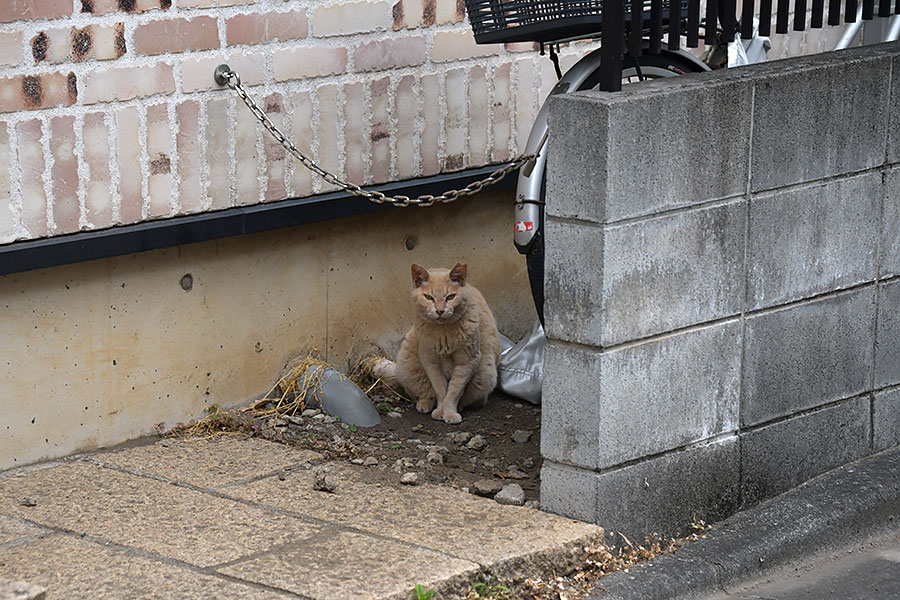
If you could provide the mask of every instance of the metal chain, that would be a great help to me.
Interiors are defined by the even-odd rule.
[[[244,88],[237,73],[222,66],[216,73],[217,80],[223,81],[227,86],[235,91],[267,131],[292,155],[308,169],[318,175],[328,183],[337,186],[351,195],[366,198],[375,203],[387,203],[400,207],[412,205],[421,206],[430,206],[437,202],[452,202],[460,197],[477,194],[485,187],[497,183],[510,173],[536,158],[537,154],[521,154],[510,163],[500,168],[481,180],[471,183],[461,190],[449,190],[437,196],[424,195],[414,198],[402,195],[388,196],[381,192],[365,190],[358,185],[344,181],[317,165],[314,161],[303,154],[274,124],[249,95]]]

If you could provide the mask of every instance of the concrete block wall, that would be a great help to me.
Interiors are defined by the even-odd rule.
[[[556,80],[550,61],[534,52],[533,44],[477,46],[459,0],[156,0],[6,0],[0,4],[0,244],[311,194],[329,189],[272,141],[231,91],[218,88],[213,79],[214,67],[227,61],[275,123],[324,166],[355,183],[368,184],[407,179],[511,160],[525,140],[540,103]],[[588,45],[579,42],[563,50],[565,65],[584,54]]]
[[[669,535],[684,533],[695,518],[711,522],[785,491],[821,473],[900,442],[900,152],[900,47],[897,43],[635,85],[617,95],[585,91],[552,100],[547,216],[546,329],[550,341],[546,356],[542,442],[542,508],[593,522],[633,538],[654,532]]]

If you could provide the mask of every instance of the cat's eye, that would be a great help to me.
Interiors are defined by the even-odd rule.
[[[446,296],[445,301],[448,301],[453,300],[456,296],[456,294],[448,294],[450,295]]]
[[[427,294],[424,294],[425,299],[429,301],[434,301],[434,298],[431,296]]]

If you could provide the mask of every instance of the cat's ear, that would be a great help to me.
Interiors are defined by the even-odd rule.
[[[450,272],[449,276],[451,281],[456,283],[461,286],[465,286],[467,274],[467,264],[463,264],[457,263]]]
[[[424,268],[417,264],[413,264],[411,268],[412,279],[416,288],[420,287],[429,280],[429,276],[428,271]]]

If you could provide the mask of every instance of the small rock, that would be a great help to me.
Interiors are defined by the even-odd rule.
[[[314,468],[314,476],[313,489],[330,493],[334,493],[337,486],[336,482],[329,472],[327,468],[322,466]]]
[[[421,424],[417,424],[411,428],[411,431],[416,432],[420,431],[424,428],[423,427]]]
[[[511,466],[508,470],[507,476],[508,478],[518,480],[525,479],[529,476],[520,470],[517,466]]]
[[[362,465],[364,464],[364,460],[361,458],[354,458],[356,459],[352,459],[350,462],[357,465]]]
[[[426,467],[427,464],[425,460],[424,460],[419,459],[415,464],[416,468],[422,469]]]
[[[370,457],[365,458],[363,462],[364,467],[365,466],[376,466],[380,463],[378,461],[375,457],[371,456],[368,456]]]
[[[21,499],[21,504],[24,506],[28,507],[32,507],[37,506],[37,502],[35,498],[28,496],[26,496]]]
[[[400,479],[400,483],[406,485],[418,485],[419,481],[418,474],[413,472],[410,472],[403,475]]]
[[[402,413],[395,411],[387,413],[387,416],[391,418],[400,418],[402,417]]]
[[[535,500],[532,500],[525,503],[524,507],[528,509],[537,510],[539,509],[539,502]]]
[[[284,471],[279,472],[277,476],[280,481],[284,481],[287,479],[287,475],[286,471],[282,470]]]
[[[46,596],[46,588],[37,585],[25,582],[5,579],[0,579],[0,598],[11,600],[43,600]]]
[[[529,469],[533,468],[535,466],[535,462],[533,458],[529,457],[528,457],[523,460],[523,464],[524,468]]]
[[[318,421],[324,421],[325,417],[325,415],[320,413],[313,416],[312,417],[313,420]]]
[[[449,453],[449,449],[445,446],[441,445],[431,446],[430,451],[432,451],[438,453],[442,455],[445,455]]]
[[[492,469],[496,467],[496,461],[492,460],[485,460],[483,461],[482,462],[482,466],[486,467],[484,468]]]
[[[430,464],[443,464],[444,460],[443,456],[435,451],[432,451],[427,454],[426,459]]]
[[[484,438],[480,435],[475,435],[467,442],[466,446],[470,449],[477,451],[483,450],[486,445]]]
[[[503,489],[503,484],[501,481],[492,479],[482,479],[475,482],[472,487],[474,493],[480,496],[489,497],[493,497]]]
[[[310,418],[318,415],[321,414],[321,410],[317,409],[306,409],[301,413],[301,417],[308,418]]]
[[[532,432],[528,431],[518,430],[514,432],[512,437],[513,441],[517,443],[526,443],[530,440],[532,436]]]
[[[452,432],[447,434],[447,437],[453,442],[457,444],[464,444],[469,442],[474,435],[470,432]]]
[[[294,425],[300,425],[302,424],[302,420],[301,416],[293,415],[284,415],[283,418],[290,423]]]
[[[519,409],[523,408],[523,404],[519,403],[514,404],[515,409],[516,408]]]
[[[330,415],[329,415],[324,418],[323,422],[327,424],[335,423],[337,420],[336,418]]]
[[[523,489],[517,484],[506,484],[493,498],[500,504],[507,505],[522,506],[525,502],[525,495]]]

